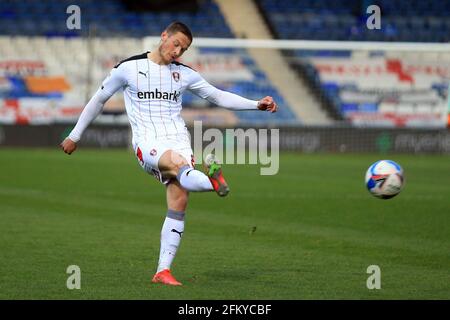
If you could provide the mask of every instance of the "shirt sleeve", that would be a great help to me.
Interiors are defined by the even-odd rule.
[[[115,94],[114,93],[127,84],[125,73],[126,73],[124,64],[120,64],[112,69],[109,75],[104,80],[102,83],[101,90],[102,90],[107,93],[110,97]]]
[[[258,101],[248,99],[232,93],[218,89],[209,83],[197,72],[194,70],[190,76],[190,82],[188,86],[188,89],[198,96],[207,100],[210,102],[225,108],[235,110],[257,110],[258,105]]]
[[[122,87],[126,85],[126,81],[124,77],[122,72],[122,68],[118,67],[113,69],[108,77],[103,81],[102,85],[92,97],[83,110],[79,118],[75,127],[68,136],[72,141],[77,142],[80,140],[83,133],[88,126],[99,114],[102,110],[104,105],[109,98],[118,90]]]

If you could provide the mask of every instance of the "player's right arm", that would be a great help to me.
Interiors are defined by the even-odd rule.
[[[123,64],[120,64],[113,69],[108,77],[103,81],[102,85],[92,97],[83,110],[78,120],[76,125],[69,135],[60,145],[65,153],[70,154],[76,150],[78,141],[80,140],[83,133],[90,123],[98,116],[107,100],[118,90],[122,87],[126,85],[126,81],[123,70]]]

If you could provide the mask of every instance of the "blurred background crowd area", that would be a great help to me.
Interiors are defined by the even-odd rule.
[[[184,116],[187,122],[201,120],[212,125],[284,125],[291,126],[343,124],[356,127],[429,128],[445,128],[448,124],[448,93],[450,74],[450,50],[434,50],[450,40],[450,1],[416,0],[336,0],[332,1],[322,0],[188,0],[181,1],[61,0],[1,0],[0,5],[0,124],[35,124],[74,123],[88,100],[118,61],[152,49],[150,37],[157,37],[168,24],[176,20],[187,24],[194,33],[194,44],[180,61],[191,66],[217,87],[254,99],[272,95],[282,107],[276,115],[251,112],[235,112],[217,108],[191,94],[183,96]],[[336,41],[342,43],[347,41],[420,44],[421,50],[392,51],[381,45],[375,50],[342,49],[338,45],[324,49],[278,48],[263,49],[232,46],[196,46],[197,38],[232,39],[263,39]],[[116,124],[127,123],[122,95],[119,91],[107,104],[102,115],[95,121]],[[380,7],[380,29],[369,29],[366,22],[371,13],[366,10],[371,4]],[[67,9],[75,4],[79,9],[79,28],[71,29],[67,23],[75,12]]]

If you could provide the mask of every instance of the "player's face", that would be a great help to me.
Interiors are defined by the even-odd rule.
[[[187,36],[180,32],[172,34],[166,33],[168,32],[163,32],[162,37],[162,42],[159,48],[159,52],[163,61],[166,63],[169,63],[178,58],[182,56],[182,55],[190,46],[191,42]]]

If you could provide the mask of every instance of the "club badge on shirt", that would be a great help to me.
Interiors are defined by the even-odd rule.
[[[178,82],[180,78],[180,74],[177,72],[172,72],[172,76],[175,81]]]

